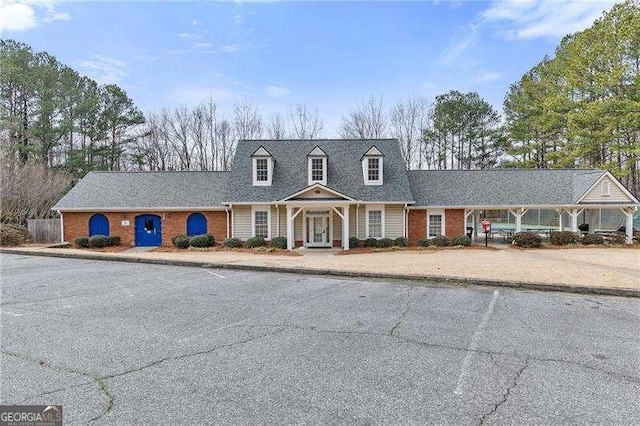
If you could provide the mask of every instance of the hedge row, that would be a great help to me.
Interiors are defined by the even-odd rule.
[[[81,248],[101,248],[111,246],[119,246],[121,243],[121,238],[115,235],[111,236],[99,235],[95,235],[90,237],[83,236],[75,238],[74,242],[76,247]]]
[[[33,242],[33,238],[31,234],[26,227],[20,225],[14,224],[2,223],[0,226],[0,246],[16,246]]]
[[[171,240],[173,245],[178,248],[183,249],[190,247],[202,248],[206,248],[214,245],[215,241],[213,236],[210,234],[202,234],[189,237],[185,235],[180,235],[174,236]]]
[[[463,234],[449,238],[445,236],[437,236],[433,238],[422,238],[418,240],[418,246],[421,247],[436,246],[440,247],[451,246],[471,246],[471,239],[467,235]]]

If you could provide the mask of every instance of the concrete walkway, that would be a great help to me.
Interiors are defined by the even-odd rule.
[[[304,256],[290,256],[229,251],[202,251],[188,250],[177,252],[132,252],[108,253],[85,250],[24,247],[2,250],[15,253],[69,257],[98,258],[109,260],[139,261],[157,263],[182,263],[194,265],[282,271],[341,275],[407,279],[426,279],[480,284],[524,286],[530,284],[535,286],[568,287],[564,290],[586,291],[590,289],[620,289],[619,294],[640,295],[640,251],[636,248],[586,248],[564,249],[535,249],[527,250],[512,248],[502,250],[470,249],[435,249],[337,255],[331,252],[300,251]]]

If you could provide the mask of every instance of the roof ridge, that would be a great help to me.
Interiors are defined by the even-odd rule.
[[[162,173],[222,173],[229,173],[229,171],[215,170],[165,170],[143,171],[105,171],[98,170],[94,171],[90,171],[86,174],[139,174]]]

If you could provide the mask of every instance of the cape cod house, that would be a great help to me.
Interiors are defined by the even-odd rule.
[[[394,139],[370,140],[246,140],[238,143],[231,172],[90,172],[53,207],[61,214],[64,241],[72,242],[77,236],[120,235],[123,244],[143,246],[171,245],[171,237],[181,234],[196,235],[208,232],[219,242],[228,237],[244,239],[259,235],[268,240],[277,236],[286,236],[289,250],[295,247],[340,247],[349,250],[349,236],[360,239],[406,237],[411,245],[421,238],[443,235],[452,236],[466,233],[468,228],[478,229],[478,223],[488,210],[504,211],[512,218],[515,232],[523,230],[522,219],[528,212],[546,210],[557,216],[553,226],[578,232],[579,223],[589,223],[592,231],[598,229],[596,213],[607,209],[623,214],[628,242],[632,236],[633,215],[640,203],[616,178],[607,171],[574,169],[569,170],[541,169],[532,170],[504,169],[470,171],[418,170],[407,171],[404,167],[399,142]]]

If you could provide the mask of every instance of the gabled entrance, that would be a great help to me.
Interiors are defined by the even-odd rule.
[[[332,236],[333,232],[330,213],[329,211],[307,211],[305,215],[306,224],[306,245],[309,247],[332,247]]]

